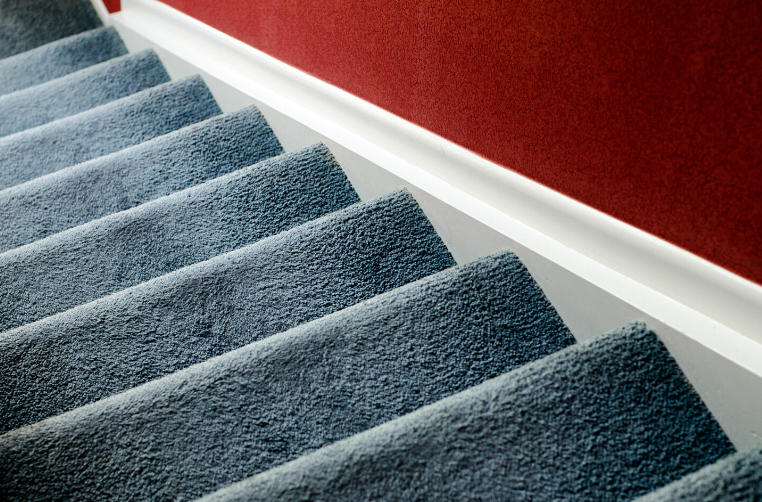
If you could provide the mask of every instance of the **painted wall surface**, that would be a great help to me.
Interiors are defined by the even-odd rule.
[[[762,2],[755,0],[487,0],[476,2],[449,0],[228,0],[163,0],[170,5],[269,54],[451,140],[495,162],[682,247],[758,283],[762,283],[762,22]]]
[[[110,14],[111,13],[117,12],[121,10],[121,0],[103,0],[103,3]]]

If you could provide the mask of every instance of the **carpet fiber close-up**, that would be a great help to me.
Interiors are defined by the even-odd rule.
[[[0,175],[0,190],[78,163],[126,148],[219,114],[220,110],[202,79],[197,76],[175,82],[170,82],[103,105],[81,113],[0,138],[0,165],[4,166]]]
[[[284,151],[263,116],[254,106],[232,113],[214,117],[123,150],[57,171],[0,191],[0,253],[105,216],[118,212],[252,165]]]
[[[127,50],[123,42],[113,27],[97,29],[63,39],[17,55],[0,60],[0,95],[2,95],[46,82],[88,67],[126,54]]]
[[[169,77],[157,55],[151,50],[114,59],[35,86],[0,96],[0,136],[4,136],[50,122],[56,119],[76,114],[169,81]]]

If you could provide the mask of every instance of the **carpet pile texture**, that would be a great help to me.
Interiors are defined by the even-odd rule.
[[[454,265],[453,260],[413,198],[404,190],[364,203],[359,203],[251,245],[187,267],[73,309],[0,334],[0,362],[6,377],[0,380],[2,403],[0,430],[7,431],[123,391],[246,344],[328,314]]]
[[[91,3],[87,0],[0,0],[0,58],[8,57],[75,34],[94,29],[102,25],[100,20]]]
[[[123,56],[76,72],[63,77],[0,97],[0,136],[4,136],[82,112],[169,81],[169,76],[154,51],[147,50],[140,53]]]
[[[201,78],[196,76],[174,82],[167,83],[112,102],[82,113],[0,138],[0,188],[3,189],[58,170],[79,163],[129,147],[221,113],[219,107]]]
[[[49,81],[102,62],[127,54],[127,49],[113,26],[90,31],[50,43],[30,51],[0,60],[0,96]]]
[[[11,329],[66,310],[179,269],[237,249],[351,205],[359,200],[343,172],[325,147],[319,145],[274,158],[121,212],[116,213],[0,254],[0,283],[7,284],[0,307],[0,331]]]
[[[307,455],[208,496],[203,501],[400,500],[628,500],[674,480],[732,452],[732,446],[689,385],[659,340],[642,325],[635,325],[564,350],[400,418]]]
[[[13,495],[34,498],[45,491],[86,501],[103,497],[102,487],[95,493],[71,487],[67,480],[74,476],[98,487],[108,486],[108,498],[152,498],[158,493],[169,499],[193,499],[324,446],[380,424],[575,343],[573,338],[514,254],[503,252],[420,280],[338,312],[107,399],[0,437],[0,470],[6,471],[6,482],[22,488]],[[135,471],[156,473],[152,476],[133,476]],[[152,455],[144,455],[145,444],[152,444]],[[117,452],[111,446],[115,437],[121,446]]]
[[[757,448],[739,453],[705,468],[644,497],[637,499],[637,502],[741,502],[762,500],[762,449]]]
[[[129,209],[149,201],[196,185],[281,154],[283,150],[269,125],[256,107],[249,107],[232,113],[214,117],[126,149],[79,164],[58,171],[0,191],[0,253],[117,212]]]

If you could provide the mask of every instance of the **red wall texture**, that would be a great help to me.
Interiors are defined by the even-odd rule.
[[[110,14],[121,10],[121,0],[103,0],[103,3]]]
[[[229,0],[163,0],[168,4],[269,54],[451,140],[495,162],[693,252],[747,278],[762,284],[762,6],[758,0],[555,0],[504,0],[473,2],[449,0]]]

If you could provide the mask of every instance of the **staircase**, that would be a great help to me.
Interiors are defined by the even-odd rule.
[[[115,29],[96,26],[85,2],[72,2],[71,12],[55,12],[62,20],[56,40],[20,30],[0,65],[0,498],[4,500],[549,500],[759,500],[762,495],[762,449],[738,452],[658,337],[641,321],[579,343],[518,257],[506,248],[458,265],[414,197],[405,188],[363,201],[328,147],[320,143],[286,152],[262,113],[253,105],[224,114],[201,76],[172,80],[154,50],[129,54]]]

